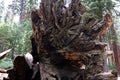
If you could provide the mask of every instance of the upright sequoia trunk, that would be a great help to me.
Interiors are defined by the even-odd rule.
[[[10,80],[31,80],[29,79],[36,80],[105,80],[99,75],[98,74],[102,72],[103,66],[102,67],[103,60],[102,56],[104,51],[104,47],[107,45],[104,43],[102,43],[96,40],[96,37],[100,35],[104,34],[108,27],[112,26],[112,19],[110,15],[111,14],[106,14],[102,20],[98,22],[95,18],[94,16],[84,16],[85,14],[83,13],[87,12],[87,8],[83,5],[82,5],[80,0],[72,0],[68,7],[65,6],[64,1],[65,0],[41,0],[40,7],[41,8],[37,9],[33,8],[31,11],[31,15],[32,29],[33,30],[32,34],[30,38],[31,39],[32,49],[31,53],[33,57],[33,62],[31,65],[33,64],[33,66],[28,69],[28,66],[24,64],[24,66],[21,62],[22,66],[22,67],[21,69],[20,67],[20,63],[18,68],[17,63],[17,62],[21,61],[25,61],[26,58],[25,57],[21,59],[19,56],[14,62],[14,66],[15,65],[12,71],[8,71]],[[17,73],[13,76],[16,76],[15,79],[11,78],[11,74],[14,74],[12,73]],[[29,60],[31,60],[32,62],[32,58],[27,60],[26,61],[28,62],[29,66],[30,64]],[[22,74],[27,75],[23,77]],[[19,68],[22,70],[18,70]],[[29,71],[29,75],[28,72],[25,71]]]
[[[120,75],[120,65],[119,52],[117,43],[117,39],[116,41],[117,37],[116,32],[114,28],[114,25],[112,25],[111,30],[112,30],[112,34],[114,37],[113,44],[113,48],[115,60],[115,62],[118,74]]]

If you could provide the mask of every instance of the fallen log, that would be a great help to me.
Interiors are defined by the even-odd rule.
[[[7,70],[1,69],[0,68],[0,73],[7,73]]]
[[[2,73],[8,73],[8,78],[4,79],[7,80],[5,79],[10,80],[40,80],[39,73],[39,68],[38,66],[37,68],[38,64],[34,64],[31,62],[33,58],[32,58],[30,53],[25,54],[27,55],[21,56],[17,56],[15,59],[13,63],[14,64],[13,68],[6,70],[0,70]]]
[[[0,60],[4,58],[11,50],[10,48],[9,50],[3,51],[5,52],[0,53]]]
[[[13,75],[17,78],[16,79],[12,76],[10,80],[30,80],[34,77],[34,80],[100,80],[94,76],[102,72],[103,67],[102,62],[103,64],[103,60],[102,56],[104,52],[104,47],[107,45],[104,43],[98,42],[96,38],[97,36],[102,35],[104,34],[108,27],[109,28],[112,24],[112,19],[110,14],[106,14],[103,19],[99,22],[98,23],[94,16],[88,16],[87,19],[83,20],[84,14],[87,10],[87,8],[82,4],[80,0],[72,0],[68,7],[65,6],[64,1],[65,0],[41,0],[40,7],[39,9],[35,9],[35,8],[31,10],[31,19],[32,29],[33,31],[31,37],[30,36],[32,48],[31,55],[31,60],[29,60],[29,57],[19,56],[14,60],[14,65],[13,69],[9,75]],[[37,75],[36,71],[38,71]]]

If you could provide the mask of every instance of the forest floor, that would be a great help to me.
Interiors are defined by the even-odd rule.
[[[6,73],[0,73],[0,80],[3,80],[3,78],[7,78],[8,74]],[[108,76],[112,73],[110,72],[105,72],[107,73],[101,73],[105,76]],[[120,80],[116,78],[118,77],[112,77],[111,80]],[[109,80],[109,79],[108,78],[108,80]]]

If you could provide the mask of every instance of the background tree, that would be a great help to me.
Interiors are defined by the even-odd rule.
[[[0,25],[0,52],[2,52],[8,49],[12,49],[11,53],[8,56],[8,58],[10,58],[14,59],[16,55],[23,54],[27,52],[30,52],[31,47],[30,43],[31,44],[29,39],[31,34],[31,28],[30,19],[29,19],[31,7],[36,4],[37,6],[37,0],[23,0],[23,2],[22,2],[18,0],[11,0],[11,3],[7,6],[4,4],[4,0],[2,0],[1,2],[0,0],[1,5],[0,6],[0,12],[3,12],[1,13],[0,14],[1,18]],[[6,66],[5,69],[7,66],[6,64],[2,64],[2,63],[4,60],[1,62],[0,63],[0,68],[4,68],[1,66]],[[22,20],[20,20],[20,16],[22,16]],[[6,8],[8,9],[4,9],[4,7],[8,7]],[[6,62],[10,60],[5,60]],[[11,65],[11,62],[7,62],[10,63]]]

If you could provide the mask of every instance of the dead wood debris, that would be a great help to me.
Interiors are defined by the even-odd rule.
[[[39,9],[35,9],[35,8],[31,10],[31,20],[33,32],[30,38],[31,40],[32,49],[31,53],[33,57],[32,69],[26,61],[24,56],[18,56],[14,61],[14,67],[8,72],[9,74],[9,80],[54,80],[52,79],[59,80],[107,80],[102,78],[103,76],[96,75],[100,73],[101,73],[103,68],[102,63],[102,58],[101,56],[103,52],[106,45],[106,44],[96,41],[96,37],[101,35],[104,34],[108,27],[112,26],[112,19],[110,14],[106,14],[103,19],[99,22],[95,19],[94,15],[90,17],[91,16],[87,16],[84,21],[83,18],[84,14],[88,9],[82,4],[80,0],[72,0],[68,7],[65,6],[64,1],[65,0],[41,0],[40,7]],[[38,67],[33,67],[38,63],[39,63]],[[94,52],[98,50],[100,52]]]

